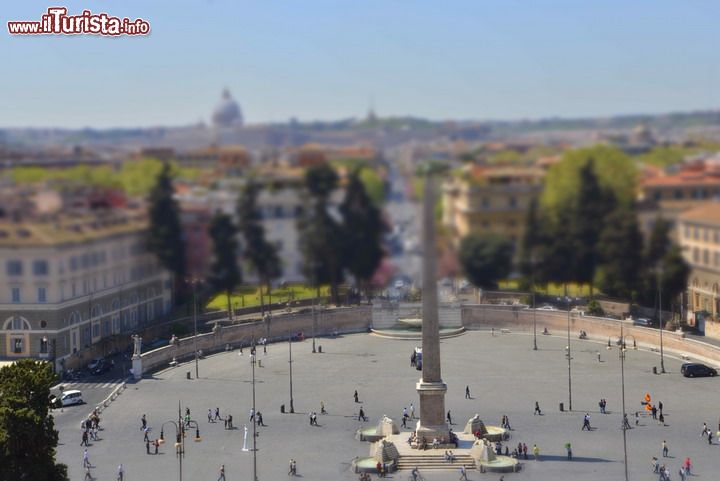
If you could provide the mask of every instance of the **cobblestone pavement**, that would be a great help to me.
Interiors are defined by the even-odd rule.
[[[559,412],[560,401],[568,405],[568,373],[565,352],[566,339],[539,335],[539,351],[532,351],[532,337],[524,334],[492,335],[488,332],[471,332],[441,342],[443,379],[449,384],[445,407],[451,410],[456,430],[461,430],[466,420],[477,412],[486,423],[498,425],[503,414],[508,415],[513,429],[509,445],[538,443],[542,461],[524,461],[521,472],[505,475],[505,480],[606,480],[623,478],[623,454],[620,395],[621,387],[618,351],[590,341],[572,340],[572,412]],[[256,404],[267,426],[258,428],[258,480],[274,481],[286,478],[289,458],[297,459],[298,473],[306,480],[354,480],[358,477],[348,469],[354,456],[367,456],[370,446],[353,439],[357,427],[375,424],[384,413],[400,422],[402,407],[419,401],[414,386],[420,374],[408,364],[415,342],[382,339],[365,333],[332,339],[319,339],[323,354],[311,354],[311,340],[293,344],[293,382],[295,414],[280,414],[281,403],[289,410],[288,343],[269,345],[267,354],[257,354],[264,367],[256,367]],[[200,361],[200,379],[186,380],[186,372],[195,373],[192,362],[162,371],[131,385],[103,412],[101,438],[88,448],[95,480],[115,480],[117,463],[124,463],[126,480],[178,480],[178,463],[173,446],[175,427],[165,424],[166,442],[158,455],[147,455],[139,418],[146,413],[151,428],[150,439],[158,438],[162,422],[176,420],[178,401],[191,409],[192,417],[199,422],[202,441],[196,444],[189,432],[183,464],[183,480],[217,480],[220,465],[225,464],[227,480],[252,480],[252,452],[243,452],[243,425],[247,423],[252,401],[250,355],[247,349],[241,357],[238,351],[219,354]],[[670,466],[674,480],[684,456],[691,456],[696,474],[712,480],[720,470],[720,445],[710,445],[699,435],[704,421],[715,431],[720,413],[717,378],[685,379],[679,373],[681,361],[666,355],[666,375],[652,375],[652,367],[659,364],[658,353],[628,350],[625,363],[626,401],[633,429],[627,431],[630,479],[655,479],[649,464],[653,455]],[[91,408],[87,405],[56,412],[56,424],[60,432],[59,460],[68,464],[71,480],[83,480],[79,422]],[[645,416],[641,416],[638,428],[634,426],[634,416],[646,391],[665,405],[666,427]],[[207,411],[218,407],[222,415],[232,414],[236,430],[225,430],[222,422],[207,423]],[[459,479],[457,471],[422,473],[427,481]],[[592,432],[581,431],[584,412],[590,412]],[[499,475],[470,472],[469,479],[499,479]],[[662,439],[668,440],[671,459],[661,458]],[[370,419],[367,423],[357,422],[358,407],[362,406]],[[564,445],[572,442],[575,460],[567,462]],[[319,427],[309,426],[309,412],[317,411]],[[608,414],[599,414],[599,398],[606,398]],[[387,478],[407,480],[409,472],[395,473]],[[539,401],[543,416],[532,415],[535,401]],[[465,386],[469,384],[473,399],[464,399]],[[324,402],[328,415],[320,415],[320,401]],[[353,392],[357,389],[361,403],[354,403]]]

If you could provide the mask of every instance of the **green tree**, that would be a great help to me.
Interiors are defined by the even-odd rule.
[[[344,248],[341,228],[337,221],[328,214],[328,201],[329,197],[336,187],[339,179],[336,172],[327,164],[312,167],[307,170],[305,176],[305,186],[310,196],[310,208],[304,210],[303,216],[299,220],[300,241],[299,246],[303,256],[303,274],[317,287],[324,283],[329,283],[331,287],[331,296],[334,303],[339,303],[339,284],[342,280],[343,263],[341,258]]]
[[[213,247],[213,258],[210,267],[210,283],[216,291],[226,292],[228,313],[231,322],[233,317],[232,313],[231,296],[232,292],[243,280],[236,256],[238,245],[236,237],[238,231],[229,215],[222,213],[217,213],[212,219],[209,226],[209,233]]]
[[[637,214],[634,208],[618,208],[606,219],[605,226],[599,241],[600,264],[596,276],[601,291],[607,295],[630,300],[634,299],[641,288],[641,275],[643,263],[643,239],[637,221]]]
[[[519,270],[523,277],[523,288],[533,287],[537,275],[536,271],[538,260],[539,249],[542,241],[541,232],[541,224],[539,216],[537,199],[533,198],[529,205],[526,217],[525,227],[520,244],[520,249]]]
[[[182,280],[185,273],[185,248],[180,221],[180,208],[173,196],[173,187],[169,164],[165,163],[148,197],[150,222],[147,243],[149,251],[157,256],[162,266],[174,274],[176,281]]]
[[[484,235],[470,234],[462,239],[459,251],[459,260],[463,270],[469,281],[478,288],[489,289],[496,288],[499,280],[506,279],[512,269],[513,245],[510,240],[502,236],[495,234]]]
[[[57,481],[68,481],[66,465],[55,463],[56,448],[58,443],[58,433],[55,429],[53,416],[49,414],[49,404],[50,388],[55,380],[50,364],[25,358],[0,370],[0,479],[8,480]]]
[[[262,218],[260,211],[257,205],[257,198],[261,187],[254,179],[250,178],[244,187],[238,200],[237,211],[239,230],[243,238],[243,255],[249,261],[260,280],[260,288],[261,304],[264,305],[263,284],[267,287],[268,294],[272,280],[282,276],[281,264],[276,247],[266,239],[265,230],[261,222]]]
[[[339,207],[343,220],[342,230],[345,264],[350,273],[355,277],[361,289],[367,291],[368,284],[381,262],[384,255],[382,244],[382,237],[387,229],[380,212],[368,194],[365,186],[360,177],[358,170],[354,170],[349,176],[344,198]]]
[[[572,220],[572,214],[569,208],[560,212],[555,220],[546,217],[542,227],[539,231],[539,246],[537,249],[536,280],[544,285],[551,282],[566,284],[573,281],[575,254],[574,238],[568,228]]]

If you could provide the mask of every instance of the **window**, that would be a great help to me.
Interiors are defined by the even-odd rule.
[[[23,318],[16,316],[12,318],[11,327],[12,330],[15,331],[25,330],[29,330],[29,326],[26,321],[25,322]]]
[[[710,260],[709,253],[708,249],[704,249],[703,252],[703,264],[708,265],[710,264]]]
[[[13,344],[13,353],[16,354],[22,354],[24,350],[23,347],[23,338],[13,338],[12,342]]]
[[[655,200],[661,200],[662,197],[662,193],[659,191],[655,191],[657,192],[654,192],[653,196]]]
[[[78,268],[78,261],[77,257],[72,256],[70,260],[70,270],[72,271],[76,271]]]
[[[100,324],[99,322],[95,322],[92,326],[92,336],[95,338],[100,337]]]
[[[77,294],[77,287],[75,281],[72,281],[71,284],[71,297],[74,298]]]
[[[699,254],[699,249],[695,247],[692,251],[692,259],[695,263],[699,262],[700,255]]]
[[[102,322],[102,333],[103,337],[106,337],[110,335],[111,331],[110,320],[105,318]]]
[[[676,199],[681,199],[684,197],[683,193],[684,192],[680,190],[676,190],[674,193],[675,200]]]
[[[46,288],[44,287],[38,287],[37,292],[37,296],[39,304],[40,303],[45,303],[46,301]]]
[[[6,265],[7,271],[7,276],[18,276],[22,275],[22,261],[18,260],[8,260]]]
[[[48,342],[47,338],[41,338],[40,341],[40,348],[39,352],[42,354],[47,354],[48,352],[48,346],[49,342]]]
[[[20,292],[20,288],[18,287],[12,287],[11,290],[11,301],[14,303],[18,303],[21,301]]]
[[[49,263],[45,260],[39,259],[41,260],[35,260],[33,263],[33,271],[34,275],[47,275],[49,271],[48,264]]]

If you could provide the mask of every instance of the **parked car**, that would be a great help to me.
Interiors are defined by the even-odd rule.
[[[99,357],[94,359],[87,365],[87,369],[91,371],[91,372],[95,370],[95,369],[100,363],[104,361],[104,357]]]
[[[63,393],[60,399],[62,406],[66,406],[79,404],[83,404],[85,402],[82,398],[82,392],[78,390],[68,390]]]
[[[653,324],[651,320],[647,318],[639,318],[634,320],[633,321],[633,325],[638,326],[647,327],[651,327]]]
[[[686,377],[704,377],[708,376],[712,377],[717,376],[717,370],[713,368],[703,364],[699,363],[684,363],[681,367],[681,374]]]
[[[557,308],[553,306],[549,305],[545,305],[539,308],[538,309],[538,310],[555,311],[557,311]]]
[[[101,362],[96,365],[94,369],[90,370],[93,375],[99,375],[108,371],[112,369],[113,365],[112,367],[112,363],[106,360],[102,360]]]

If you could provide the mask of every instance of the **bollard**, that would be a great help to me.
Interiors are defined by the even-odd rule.
[[[655,366],[653,366],[653,370],[652,368],[653,374],[657,374],[657,367]]]
[[[284,414],[285,412],[285,405],[283,404],[281,404],[280,408],[280,412]]]
[[[318,345],[318,353],[322,353],[322,346],[320,345]]]
[[[562,402],[559,403],[559,408],[560,412],[563,412],[564,410],[564,403]]]
[[[192,372],[188,371],[186,373],[186,377],[189,381],[191,378],[191,373]]]

